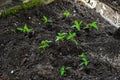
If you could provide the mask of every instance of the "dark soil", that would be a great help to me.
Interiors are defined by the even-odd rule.
[[[87,8],[82,5],[84,4],[77,5],[76,3],[76,5],[72,2],[68,2],[64,0],[56,0],[55,2],[46,6],[42,7],[35,7],[31,9],[22,11],[14,15],[12,15],[6,18],[0,19],[0,74],[0,80],[120,80],[120,63],[116,62],[115,64],[114,61],[119,57],[120,51],[120,42],[119,38],[120,38],[118,34],[113,32],[117,29],[115,27],[110,25],[108,22],[101,18],[101,16],[94,11]],[[78,33],[76,38],[75,39],[80,43],[77,47],[73,42],[69,41],[65,41],[59,44],[55,42],[56,37],[58,32],[69,32],[69,31]],[[37,47],[39,47],[42,40],[47,40],[51,40],[53,41],[47,49],[42,53],[41,54],[41,50]],[[16,30],[17,27],[24,26],[24,24],[26,24],[31,28],[33,29],[31,33],[27,34],[20,32]],[[83,52],[87,52],[87,58],[89,62],[88,66],[79,66],[82,61],[80,57],[78,55]],[[98,22],[99,30],[92,29],[86,30],[84,28],[86,24],[93,22],[94,21]],[[81,31],[77,31],[77,30],[70,27],[74,24],[74,20],[83,20],[83,23],[81,27]],[[59,71],[62,66],[71,67],[65,74],[64,76],[59,76]],[[48,23],[46,24],[41,20],[42,16],[46,16],[54,21],[53,23]],[[67,10],[70,11],[72,15],[68,18],[67,19],[63,17],[63,12]]]

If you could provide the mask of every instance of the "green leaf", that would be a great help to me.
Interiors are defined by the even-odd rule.
[[[92,27],[98,30],[98,27],[96,22],[92,22],[91,25]]]
[[[97,30],[98,30],[98,26],[96,22],[92,22],[92,23],[87,24],[85,28],[86,29],[93,28]]]
[[[86,58],[82,58],[84,65],[87,66],[88,64],[88,60]]]
[[[48,22],[48,18],[45,16],[43,16],[42,21],[43,19],[44,23],[47,23]]]
[[[41,40],[41,44],[40,42],[41,46],[39,46],[39,48],[45,50],[48,46],[49,48],[49,43],[53,42],[48,40],[43,40],[42,42]]]
[[[26,23],[24,26],[24,32],[28,32],[27,33],[31,32],[31,28],[30,30],[27,25]]]
[[[78,56],[81,57],[85,57],[85,52],[83,52]]]
[[[82,22],[83,23],[82,19],[79,23],[76,19],[74,22],[74,26],[72,27],[75,27],[79,32],[80,30]]]
[[[82,61],[80,65],[84,65],[87,66],[89,62],[86,57],[85,54],[87,53],[83,52],[78,56],[82,58]]]
[[[63,13],[65,17],[69,17],[70,16],[70,12],[66,11]]]
[[[73,40],[72,41],[76,44],[74,45],[78,45],[78,43],[75,39]]]
[[[69,32],[67,38],[67,40],[73,39],[76,35],[76,33],[73,33]]]
[[[24,29],[18,27],[17,29],[18,31],[22,31],[22,33]]]
[[[60,75],[63,76],[65,74],[66,70],[64,66],[62,66],[62,68],[60,70]]]
[[[64,41],[65,36],[66,38],[66,33],[58,33],[58,35],[56,37],[56,41]]]

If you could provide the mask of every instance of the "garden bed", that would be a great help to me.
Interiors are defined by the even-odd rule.
[[[107,80],[119,80],[120,78],[120,59],[119,61],[120,54],[119,56],[120,50],[120,41],[119,32],[115,32],[116,28],[103,19],[99,14],[95,13],[95,10],[92,10],[87,8],[82,4],[79,5],[65,0],[56,0],[56,1],[46,6],[41,7],[37,6],[31,9],[25,10],[23,10],[16,14],[8,16],[7,18],[1,18],[0,21],[0,65],[0,80],[102,80],[100,79]],[[78,42],[77,46],[73,41],[64,39],[66,40],[58,42],[56,40],[56,35],[57,37],[59,32],[62,33],[76,32],[76,35],[74,39]],[[40,48],[41,44],[40,43],[44,40],[48,40],[52,41],[49,46],[45,50],[41,50]],[[19,27],[23,27],[26,23],[30,29],[32,29],[31,33],[27,33],[16,30]],[[80,31],[75,28],[71,27],[72,25],[73,27],[75,19],[76,20],[80,21],[81,19],[83,22]],[[93,22],[96,22],[98,26],[98,30],[94,29],[95,28],[88,29],[84,29],[84,27],[88,24]],[[82,52],[87,53],[86,57],[88,61],[88,65],[80,65],[83,61],[79,54],[84,53]],[[49,23],[47,23],[43,22],[42,18],[45,16],[50,19],[53,21]],[[64,74],[65,75],[60,75],[60,70],[63,66],[66,68],[68,68]],[[70,17],[66,17],[62,14],[66,11],[68,11],[71,13]]]

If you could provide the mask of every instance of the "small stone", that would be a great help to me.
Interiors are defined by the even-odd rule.
[[[11,73],[12,75],[14,72],[14,70],[12,70]]]

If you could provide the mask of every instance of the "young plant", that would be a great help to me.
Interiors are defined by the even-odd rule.
[[[17,30],[25,33],[28,33],[32,31],[32,29],[29,29],[26,23],[23,28],[19,27],[18,26]]]
[[[58,35],[56,37],[56,41],[64,41],[65,37],[66,37],[66,33],[58,33]]]
[[[74,25],[71,27],[75,27],[79,32],[80,30],[82,22],[83,23],[82,19],[79,23],[76,19],[74,22]]]
[[[79,65],[82,65],[87,66],[89,62],[86,57],[86,53],[82,52],[84,53],[80,53],[82,54],[78,56],[82,58],[82,63]]]
[[[74,33],[69,32],[67,38],[65,39],[70,40],[72,40],[77,46],[78,44],[78,43],[74,38],[76,35],[75,31]]]
[[[49,19],[45,16],[43,16],[42,21],[45,23],[53,22],[53,21]]]
[[[43,40],[43,42],[42,40],[40,44],[41,44],[39,47],[40,49],[45,50],[48,46],[49,48],[49,43],[53,42],[48,40]]]
[[[88,24],[87,24],[85,28],[86,29],[93,28],[97,30],[98,30],[98,27],[97,22],[93,22]]]
[[[63,13],[66,18],[70,17],[71,13],[70,15],[70,12],[66,11]]]
[[[73,39],[76,35],[75,31],[74,33],[69,32],[67,38],[67,40],[69,40]]]
[[[66,71],[70,69],[72,67],[68,67],[62,66],[59,72],[60,76],[63,76],[66,72]]]

